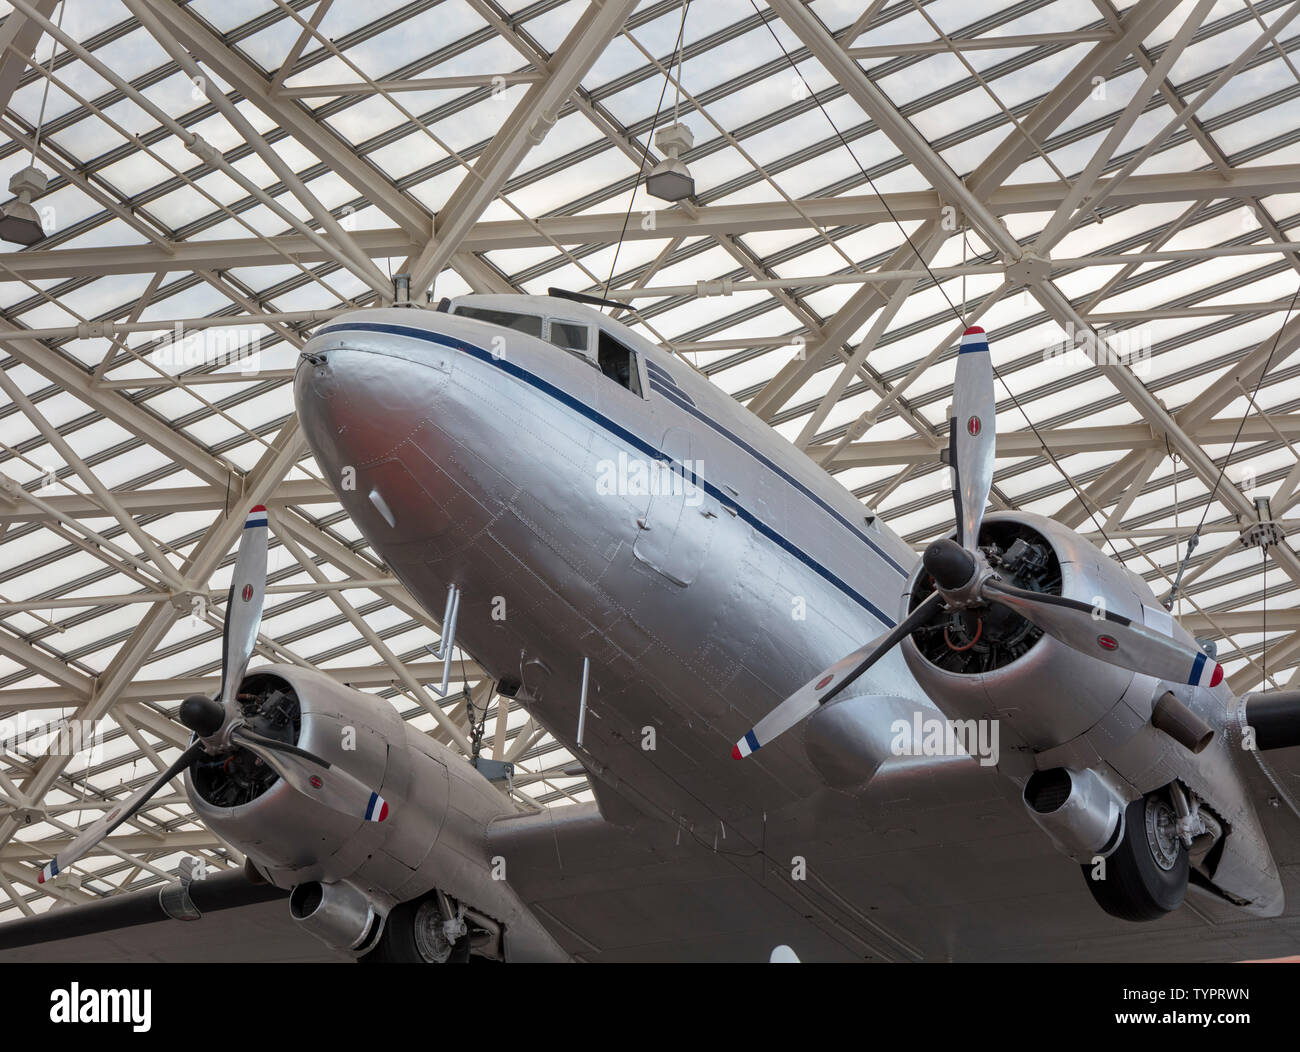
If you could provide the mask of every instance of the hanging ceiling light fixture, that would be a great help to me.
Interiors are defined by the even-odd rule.
[[[679,155],[693,147],[693,135],[686,125],[675,122],[659,130],[655,136],[655,146],[665,157],[655,165],[645,180],[648,193],[663,200],[676,202],[694,195],[694,177]]]
[[[0,240],[29,247],[46,237],[40,215],[31,202],[43,194],[48,184],[48,175],[34,164],[39,147],[58,41],[52,39],[48,74],[45,78],[41,105],[31,151],[31,161],[27,167],[15,173],[10,179],[9,190],[16,198],[0,208]],[[66,3],[60,3],[57,22],[60,28]]]
[[[12,175],[9,185],[10,192],[16,194],[16,199],[7,203],[0,210],[0,240],[27,246],[40,242],[45,236],[39,213],[30,202],[43,193],[48,183],[48,175],[34,166],[29,166]]]
[[[676,57],[677,71],[673,123],[657,131],[654,136],[654,145],[663,156],[646,177],[646,189],[650,195],[669,202],[677,202],[693,196],[695,189],[694,178],[681,156],[693,146],[693,135],[689,128],[680,122],[679,115],[681,92],[682,58],[686,14],[689,7],[689,0],[683,4],[682,26],[679,31]]]

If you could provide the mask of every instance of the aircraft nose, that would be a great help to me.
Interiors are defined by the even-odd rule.
[[[310,342],[299,359],[294,388],[299,419],[313,450],[326,468],[358,467],[387,455],[431,416],[446,375],[430,365],[374,350],[348,347],[313,349]]]

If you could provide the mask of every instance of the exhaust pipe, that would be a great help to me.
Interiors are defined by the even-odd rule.
[[[1279,690],[1262,693],[1251,693],[1243,697],[1241,710],[1246,725],[1254,730],[1254,749],[1263,751],[1300,745],[1300,690]]]
[[[316,937],[335,949],[356,954],[362,953],[371,948],[378,938],[382,928],[382,919],[369,899],[347,884],[310,881],[295,886],[290,896],[290,912],[294,920]]]
[[[1155,703],[1151,719],[1152,725],[1168,735],[1195,755],[1201,753],[1214,738],[1214,729],[1183,703],[1171,692],[1166,692]]]
[[[1098,856],[1105,857],[1113,852],[1123,838],[1126,801],[1092,769],[1077,771],[1063,768],[1035,772],[1026,783],[1022,797],[1030,816],[1047,834],[1058,850],[1081,864],[1087,864]]]

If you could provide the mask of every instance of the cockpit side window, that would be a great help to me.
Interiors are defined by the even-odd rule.
[[[602,330],[599,335],[598,352],[598,364],[602,373],[620,385],[638,396],[642,395],[639,373],[635,353],[623,344]]]
[[[539,316],[461,305],[454,311],[458,315],[516,330],[532,336],[542,337],[542,320]]]
[[[549,342],[560,348],[577,353],[581,356],[586,357],[589,345],[589,331],[588,326],[578,323],[566,322],[552,319],[549,323]]]

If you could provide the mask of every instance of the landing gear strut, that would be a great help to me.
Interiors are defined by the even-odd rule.
[[[1178,832],[1179,815],[1169,790],[1163,788],[1129,804],[1125,816],[1125,832],[1119,846],[1099,868],[1101,879],[1094,879],[1094,866],[1089,864],[1081,867],[1088,887],[1095,900],[1108,913],[1125,921],[1153,921],[1181,906],[1185,895],[1189,873],[1188,852]]]

